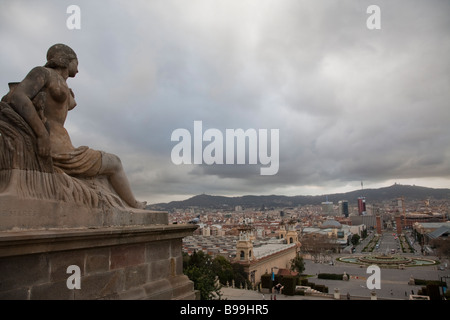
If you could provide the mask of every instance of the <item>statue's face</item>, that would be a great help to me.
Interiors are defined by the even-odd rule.
[[[69,63],[68,69],[69,73],[69,77],[75,77],[75,76],[78,72],[78,60],[76,59],[72,59]]]

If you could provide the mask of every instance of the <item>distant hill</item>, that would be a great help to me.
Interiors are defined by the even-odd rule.
[[[263,195],[259,196],[253,195],[249,195],[237,197],[216,196],[203,194],[195,196],[183,201],[173,201],[169,203],[160,203],[147,206],[148,209],[169,210],[176,208],[183,209],[193,207],[221,209],[232,208],[239,205],[245,208],[260,208],[263,206],[267,208],[286,207],[292,207],[300,205],[317,205],[327,200],[337,204],[341,200],[347,200],[352,204],[357,203],[357,198],[362,196],[366,198],[367,203],[373,203],[392,200],[403,196],[407,200],[417,200],[434,199],[439,200],[446,199],[450,199],[450,189],[446,188],[431,188],[416,186],[395,184],[391,186],[375,189],[371,189],[357,190],[349,192],[312,196],[293,196],[271,195]]]

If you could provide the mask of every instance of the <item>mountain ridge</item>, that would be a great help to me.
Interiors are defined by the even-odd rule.
[[[248,195],[233,197],[214,195],[202,194],[194,196],[185,200],[176,201],[172,201],[168,203],[160,203],[147,206],[147,209],[169,210],[177,208],[184,209],[191,207],[196,207],[218,209],[234,208],[236,206],[241,206],[244,208],[254,207],[291,207],[301,205],[317,205],[327,200],[331,202],[336,203],[341,200],[346,200],[350,203],[356,203],[358,197],[365,197],[368,203],[374,203],[382,201],[387,201],[402,197],[406,200],[417,200],[434,199],[439,200],[446,199],[450,199],[450,188],[433,188],[411,185],[394,184],[390,186],[386,187],[357,190],[341,193],[317,195],[299,195],[295,196],[275,195]]]

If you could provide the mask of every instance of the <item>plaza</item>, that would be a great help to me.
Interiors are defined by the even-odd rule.
[[[335,254],[328,260],[317,262],[308,259],[304,259],[305,267],[303,274],[310,276],[307,281],[320,285],[324,285],[328,287],[328,297],[322,296],[293,296],[277,295],[277,300],[319,300],[334,299],[333,294],[336,288],[340,293],[340,299],[347,299],[347,294],[349,294],[351,300],[367,300],[371,299],[371,292],[375,291],[378,300],[409,300],[410,295],[417,295],[418,291],[422,288],[422,285],[413,285],[409,284],[410,278],[428,280],[441,280],[441,277],[446,277],[450,276],[450,269],[446,265],[446,261],[440,260],[434,256],[422,256],[416,248],[416,252],[408,254],[399,253],[397,255],[412,258],[424,258],[439,261],[439,264],[426,266],[410,266],[402,269],[396,268],[381,268],[380,273],[381,279],[381,284],[380,289],[370,290],[367,286],[367,278],[371,276],[371,272],[367,272],[367,265],[342,262],[337,258],[350,256],[347,254]],[[240,300],[247,299],[251,300],[270,299],[270,294],[263,297],[261,293],[247,290],[243,290],[228,288],[223,288],[224,298],[231,300],[235,299]],[[379,250],[373,254],[383,254],[389,248],[396,247],[396,240],[392,233],[385,232],[382,237]],[[321,273],[342,274],[346,273],[349,277],[349,281],[338,280],[320,279],[316,276]],[[354,258],[368,255],[360,252],[366,243],[370,239],[366,239],[356,247],[356,252],[352,255]]]
[[[277,295],[277,300],[326,300],[333,299],[333,293],[335,288],[339,289],[341,299],[347,299],[347,292],[352,300],[369,300],[371,296],[371,290],[367,288],[366,281],[370,275],[365,268],[341,262],[337,262],[333,265],[326,263],[315,263],[309,260],[306,260],[304,273],[313,276],[307,280],[316,284],[321,284],[329,287],[329,297],[319,296],[288,296],[281,294]],[[375,291],[378,300],[409,300],[410,293],[416,295],[422,286],[408,284],[410,278],[430,280],[440,280],[440,276],[446,276],[450,273],[449,269],[441,271],[435,266],[429,267],[412,267],[406,270],[392,269],[381,269],[381,288]],[[261,295],[263,294],[256,291],[222,287],[223,298],[230,300],[255,300],[270,299],[270,294]],[[318,279],[316,274],[323,273],[334,273],[341,274],[345,272],[349,275],[349,281],[322,279]]]

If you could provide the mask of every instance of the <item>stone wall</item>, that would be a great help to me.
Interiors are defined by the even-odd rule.
[[[183,273],[182,260],[182,237],[192,234],[196,227],[191,225],[153,225],[116,228],[36,230],[0,233],[0,299],[64,299],[68,300],[115,299],[195,299],[193,284]],[[80,267],[80,289],[69,289],[67,285],[68,278],[72,276],[72,272],[67,273],[67,269],[71,264]]]

